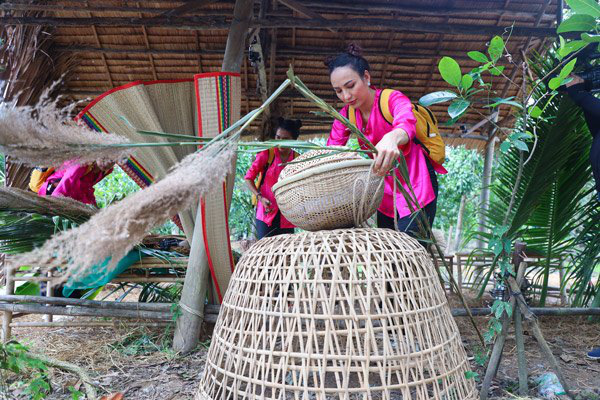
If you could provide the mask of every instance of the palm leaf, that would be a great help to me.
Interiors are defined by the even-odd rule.
[[[533,151],[528,164],[523,167],[520,183],[516,188],[513,206],[506,220],[508,227],[507,238],[524,240],[530,249],[544,256],[543,264],[532,274],[541,286],[540,301],[545,302],[548,290],[548,280],[553,260],[558,256],[568,255],[573,261],[568,266],[578,272],[569,274],[580,294],[577,299],[590,299],[590,294],[585,295],[594,261],[599,256],[598,247],[590,244],[600,239],[592,234],[599,231],[596,219],[596,230],[592,229],[593,224],[588,203],[590,196],[586,186],[591,178],[588,156],[591,137],[580,108],[565,96],[551,96],[543,86],[539,86],[532,98],[539,101],[544,110],[539,120],[518,120],[514,130],[537,133],[537,142],[534,150],[534,140],[528,143],[529,153],[522,153],[514,147],[501,157],[496,169],[492,189],[492,201],[486,216],[485,226],[489,231],[504,224],[511,197],[521,161]],[[543,76],[559,62],[550,58],[543,60],[538,57],[533,68],[539,76]],[[481,282],[481,294],[491,274],[491,270]],[[481,240],[488,241],[492,235],[488,233],[480,233]],[[577,240],[572,239],[578,231],[585,232],[580,234]]]

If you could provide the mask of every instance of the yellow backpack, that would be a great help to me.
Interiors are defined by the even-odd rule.
[[[268,159],[267,163],[262,171],[258,174],[257,179],[255,183],[257,189],[259,193],[264,180],[264,178],[270,165],[273,163],[275,155],[274,148],[272,148],[268,149],[269,152]],[[256,207],[258,203],[258,199],[256,195],[252,194],[252,204]]]
[[[439,132],[437,119],[429,109],[414,102],[413,107],[413,112],[417,120],[416,127],[416,135],[415,142],[423,146],[429,155],[430,159],[438,164],[442,165],[445,160],[445,144]],[[379,100],[379,108],[384,118],[389,124],[393,124],[393,117],[390,111],[389,104],[389,99],[393,89],[382,89]],[[355,109],[349,106],[348,114],[348,118],[351,123],[356,125],[356,120]]]
[[[32,170],[29,183],[29,187],[33,192],[38,193],[41,187],[45,182],[47,178],[55,172],[55,168],[47,168],[37,167]]]

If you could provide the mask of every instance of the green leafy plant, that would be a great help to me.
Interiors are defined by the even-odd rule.
[[[4,344],[0,344],[0,382],[4,393],[8,393],[6,373],[14,373],[19,378],[17,383],[23,383],[25,387],[25,392],[34,400],[39,400],[44,398],[50,393],[51,388],[47,373],[48,368],[45,363],[36,358],[30,356],[27,347],[15,341],[10,341]]]
[[[596,46],[600,52],[600,24],[598,23],[600,16],[600,6],[596,0],[566,0],[566,4],[570,7],[571,15],[558,26],[557,33],[560,34],[579,35],[579,38],[567,41],[563,35],[559,36],[560,42],[560,46],[557,52],[559,58],[563,58],[588,46]]]

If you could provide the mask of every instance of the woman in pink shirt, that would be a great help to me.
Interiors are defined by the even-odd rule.
[[[368,62],[361,56],[359,47],[351,43],[347,51],[325,62],[329,69],[331,83],[338,97],[346,104],[340,113],[347,117],[350,106],[354,107],[357,127],[373,144],[377,150],[374,166],[374,172],[382,176],[387,175],[401,151],[407,162],[409,178],[418,204],[414,209],[425,214],[432,226],[436,212],[438,185],[435,172],[446,173],[443,167],[431,161],[424,146],[415,142],[416,130],[416,121],[410,100],[399,91],[393,91],[389,99],[389,108],[393,118],[393,125],[386,121],[379,107],[379,99],[381,91],[370,84],[371,79]],[[384,196],[377,213],[377,227],[394,229],[394,213],[398,216],[397,230],[415,236],[418,232],[418,223],[403,195],[396,189],[396,204],[393,197],[394,177],[390,175],[385,178]],[[333,124],[327,145],[346,145],[351,132],[336,120]],[[406,190],[411,193],[399,172],[395,171]],[[365,144],[361,142],[361,147],[366,148]]]
[[[94,194],[94,185],[100,181],[112,171],[112,166],[103,169],[95,164],[87,165],[82,165],[72,160],[64,163],[51,175],[49,176],[39,189],[38,194],[42,196],[51,196],[68,197],[84,203],[96,206],[96,200]]]
[[[249,188],[258,200],[256,214],[257,235],[258,239],[269,236],[273,236],[283,234],[294,233],[294,225],[289,222],[281,213],[278,208],[272,189],[273,185],[278,181],[279,176],[285,165],[283,164],[294,159],[297,155],[294,151],[288,148],[283,148],[275,147],[275,148],[258,153],[255,160],[244,177]],[[275,140],[294,140],[298,138],[301,125],[301,121],[279,118],[278,125],[275,136]],[[257,188],[255,181],[259,174],[262,174],[262,179]],[[274,156],[271,163],[269,163],[269,153],[274,151]]]

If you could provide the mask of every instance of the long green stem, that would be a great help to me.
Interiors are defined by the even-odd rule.
[[[344,117],[336,110],[310,91],[298,77],[294,75],[291,66],[287,73],[289,78],[294,84],[295,88],[301,92],[304,96],[328,114],[339,121],[352,132],[355,133],[364,144],[375,153],[377,152],[371,141],[362,134],[348,119]],[[420,208],[408,176],[408,169],[405,158],[401,155],[401,162],[396,161],[393,171],[397,168],[410,191],[409,194],[399,180],[396,174],[392,172],[395,180],[399,183],[397,186],[402,194],[405,198],[410,211],[413,213]],[[417,217],[421,219],[419,226],[432,241],[441,260],[447,270],[450,270],[447,264],[442,251],[433,234],[429,222],[423,213],[419,213]],[[465,300],[460,287],[456,283],[453,276],[450,276],[451,284],[455,287],[463,305],[467,311],[472,324],[477,333],[482,344],[485,344],[482,334],[476,324],[469,307]]]

